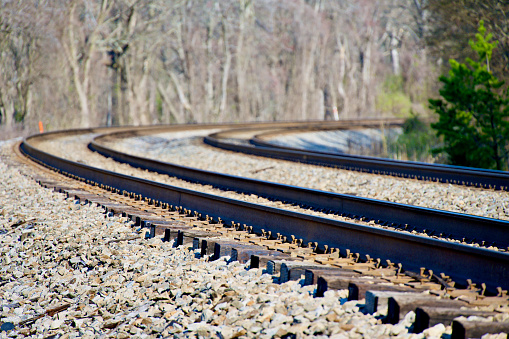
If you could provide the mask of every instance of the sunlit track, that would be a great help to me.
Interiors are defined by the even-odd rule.
[[[377,158],[373,157],[332,153],[306,150],[292,147],[276,145],[268,141],[273,136],[290,131],[270,131],[256,135],[242,143],[236,142],[231,142],[231,131],[215,133],[204,138],[205,143],[222,149],[254,155],[318,165],[363,172],[438,182],[503,190],[509,190],[509,173],[501,171],[454,166]],[[313,127],[299,130],[301,131],[311,131]]]
[[[100,142],[105,139],[130,137],[134,136],[126,131],[97,137],[89,145],[90,149],[115,160],[135,167],[173,176],[189,181],[224,189],[281,201],[287,204],[294,204],[307,208],[345,216],[366,221],[374,220],[377,224],[388,225],[397,230],[415,230],[422,233],[455,239],[474,239],[478,242],[504,249],[509,246],[509,240],[506,236],[509,230],[509,222],[505,221],[419,207],[342,194],[321,191],[234,176],[182,166],[127,154],[115,150],[105,146]],[[233,135],[246,134],[242,131],[232,131],[227,133]]]
[[[80,177],[84,180],[90,180],[120,190],[126,190],[170,204],[184,207],[229,222],[243,223],[253,226],[253,230],[259,232],[263,229],[280,233],[288,237],[293,236],[308,241],[316,241],[322,246],[326,244],[344,251],[348,249],[363,254],[369,254],[373,257],[385,258],[402,263],[405,268],[414,269],[424,266],[439,272],[446,272],[458,280],[472,279],[485,282],[489,287],[506,286],[507,276],[507,271],[509,256],[505,253],[467,246],[419,236],[332,220],[278,209],[219,197],[161,184],[113,173],[52,156],[29,145],[38,137],[27,138],[21,147],[24,152],[48,165]],[[468,267],[458,267],[457,262],[471,262]],[[433,253],[432,257],[427,254]]]

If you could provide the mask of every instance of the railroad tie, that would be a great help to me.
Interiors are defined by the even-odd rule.
[[[277,251],[267,250],[267,252],[263,251],[259,253],[255,253],[251,254],[251,259],[250,268],[254,268],[252,269],[259,268],[268,267],[268,262],[275,259],[289,258],[291,257],[287,254],[282,253]]]
[[[290,262],[285,262],[281,264],[279,282],[284,283],[291,280],[300,280],[303,274],[304,275],[306,270],[309,269],[315,268],[317,269],[324,266],[319,264],[307,261],[301,261],[303,262],[295,261]]]
[[[446,307],[458,308],[469,305],[467,303],[457,300],[445,299],[441,299],[438,297],[427,294],[417,293],[396,292],[388,298],[387,322],[393,324],[397,324],[408,312],[413,311],[418,307],[423,306]]]
[[[365,299],[367,291],[376,291],[399,292],[420,292],[428,290],[426,287],[410,287],[402,285],[389,283],[384,282],[384,280],[375,278],[372,281],[360,279],[351,280],[348,286],[349,295],[348,300],[358,300]]]
[[[413,329],[413,333],[420,333],[426,329],[441,323],[447,326],[451,325],[454,319],[460,317],[467,317],[472,316],[485,317],[494,316],[501,313],[490,311],[477,310],[466,308],[457,308],[433,306],[420,306],[415,309],[416,316]]]
[[[265,249],[264,247],[250,244],[242,243],[238,243],[232,247],[231,252],[231,261],[238,261],[243,264],[248,262],[251,258],[251,255],[255,253],[270,253],[270,250]]]
[[[267,273],[271,275],[276,275],[280,273],[281,268],[282,264],[287,262],[294,261],[302,262],[302,259],[294,257],[286,256],[285,255],[284,259],[272,259],[267,262]]]
[[[460,318],[453,320],[452,325],[452,332],[451,339],[478,338],[482,337],[483,335],[488,333],[493,334],[504,333],[509,333],[509,322],[493,322],[473,321],[469,321],[465,319]]]

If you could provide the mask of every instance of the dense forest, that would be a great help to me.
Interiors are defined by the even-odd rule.
[[[357,118],[420,115],[429,115],[428,98],[438,96],[438,76],[448,70],[450,58],[463,59],[472,55],[467,41],[475,36],[480,19],[499,42],[491,60],[491,71],[501,80],[509,79],[509,1],[483,0],[194,0],[0,0],[0,139],[36,132],[40,120],[46,130],[98,126],[185,123]]]

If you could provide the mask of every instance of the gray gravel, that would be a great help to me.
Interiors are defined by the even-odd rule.
[[[77,204],[61,195],[40,187],[31,179],[32,171],[22,166],[15,166],[8,142],[0,147],[0,252],[0,322],[13,324],[15,329],[0,333],[0,337],[25,337],[43,338],[60,333],[62,338],[192,337],[231,338],[237,336],[246,337],[271,338],[293,333],[298,337],[331,338],[414,338],[435,337],[451,333],[451,328],[438,325],[418,335],[407,333],[414,315],[412,311],[397,325],[381,324],[378,318],[362,313],[363,301],[345,302],[346,291],[327,291],[324,298],[312,298],[314,286],[303,287],[297,282],[289,282],[281,285],[273,283],[273,277],[258,269],[247,270],[247,266],[236,262],[228,264],[226,257],[211,263],[196,257],[195,252],[183,247],[173,248],[171,243],[163,243],[157,238],[145,240],[141,233],[138,240],[106,244],[108,240],[133,236],[134,232],[130,222],[118,217],[106,217],[98,207]],[[69,303],[68,308],[52,316],[44,313],[50,309]],[[38,315],[42,315],[32,325],[19,324]]]
[[[200,138],[189,136],[185,139],[180,141],[179,147],[161,147],[165,140],[171,140],[175,137],[170,133],[126,139],[121,142],[108,145],[118,150],[127,153],[156,159],[182,165],[240,176],[334,192],[342,193],[412,205],[500,219],[509,220],[509,192],[453,185],[441,183],[420,181],[415,179],[407,179],[342,170],[251,156],[215,149],[201,144]],[[160,141],[154,143],[154,138]]]
[[[376,156],[378,152],[383,146],[383,140],[389,138],[394,138],[401,133],[401,128],[393,128],[385,130],[375,129],[345,130],[338,130],[314,132],[306,132],[279,136],[268,139],[269,143],[280,146],[284,146],[297,148],[314,151],[363,155]]]
[[[191,183],[166,175],[162,175],[152,172],[140,170],[125,164],[121,164],[89,151],[86,145],[96,134],[86,134],[77,136],[68,136],[41,142],[36,146],[58,156],[108,170],[180,187],[234,199],[293,211],[332,219],[393,230],[400,232],[428,237],[427,234],[416,231],[407,231],[377,224],[373,221],[367,222],[327,213],[310,210],[276,201],[269,200],[252,194],[240,194],[233,191],[225,191],[206,185]],[[155,158],[165,158],[174,150],[187,149],[197,143],[196,147],[201,147],[201,139],[194,136],[197,131],[179,133],[182,139],[171,137],[166,139],[158,135],[143,136],[134,140],[142,139],[146,151],[137,155],[144,156],[150,155]],[[441,238],[440,239],[475,247],[481,247],[479,243],[464,243],[457,239]],[[132,152],[137,149],[137,145],[130,145],[133,139],[126,139],[128,146],[124,146],[123,151],[128,149]],[[290,162],[283,162],[283,164],[298,169],[298,165]],[[312,166],[311,170],[320,170],[325,168]],[[504,250],[490,245],[489,249],[496,250]],[[194,163],[183,163],[187,166],[194,167]],[[216,167],[214,162],[211,162],[211,167]],[[214,150],[208,147],[203,150]],[[221,151],[216,153],[225,156]],[[204,134],[203,130],[197,133]],[[432,238],[438,238],[435,234]]]

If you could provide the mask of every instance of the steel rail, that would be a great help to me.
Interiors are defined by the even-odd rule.
[[[475,282],[484,282],[492,292],[498,286],[506,289],[509,285],[509,254],[410,234],[338,221],[220,197],[108,171],[60,158],[37,149],[30,144],[37,136],[32,136],[24,140],[20,146],[22,152],[35,160],[60,171],[65,174],[70,174],[121,190],[126,190],[170,204],[184,207],[216,218],[220,217],[227,222],[233,221],[248,224],[256,231],[263,229],[278,232],[287,237],[293,235],[306,241],[316,241],[344,251],[348,248],[352,251],[401,263],[406,270],[416,270],[422,265],[437,272],[445,272],[458,282],[471,279]]]
[[[177,177],[184,180],[242,193],[253,194],[263,197],[317,210],[330,212],[356,218],[363,218],[376,221],[380,223],[410,230],[415,229],[421,232],[426,231],[437,235],[442,234],[446,237],[462,240],[463,238],[495,245],[502,248],[509,248],[509,221],[489,218],[408,205],[385,201],[311,189],[218,173],[127,154],[114,150],[100,143],[105,139],[131,137],[136,134],[123,132],[102,135],[94,138],[88,145],[89,149],[102,155],[138,168]]]
[[[262,139],[263,136],[279,134],[279,132],[270,131],[265,134],[260,134],[248,140],[252,146],[235,144],[221,139],[228,138],[228,132],[220,132],[212,134],[204,138],[205,143],[222,149],[254,155],[305,163],[363,172],[424,180],[430,180],[439,182],[504,190],[509,190],[509,172],[494,170],[437,164],[429,164],[420,162],[404,161],[364,156],[341,154],[326,152],[304,150],[297,148],[272,144]]]
[[[269,132],[275,130],[293,131],[302,129],[303,124],[307,129],[320,130],[334,130],[351,129],[374,128],[378,127],[383,124],[385,126],[400,126],[404,123],[402,119],[376,119],[355,120],[325,121],[308,121],[304,122],[300,121],[261,122],[214,124],[195,124],[173,125],[159,125],[136,127],[126,128],[122,128],[125,132],[126,137],[133,134],[140,135],[153,134],[162,132],[203,129],[223,129],[222,133],[238,133],[243,131],[248,132],[255,131],[257,135],[261,131]],[[122,137],[121,131],[114,137]]]

